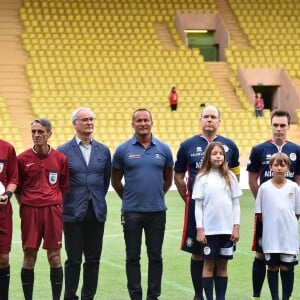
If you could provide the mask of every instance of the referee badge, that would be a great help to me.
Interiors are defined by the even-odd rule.
[[[210,255],[211,252],[211,248],[208,246],[204,246],[203,251],[204,255]]]
[[[53,172],[50,172],[49,175],[49,183],[51,184],[55,184],[57,182],[58,174]]]

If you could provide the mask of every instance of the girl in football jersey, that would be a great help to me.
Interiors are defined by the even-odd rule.
[[[207,300],[213,300],[213,288],[215,285],[216,300],[225,300],[228,279],[227,266],[228,260],[233,258],[234,245],[238,242],[239,238],[240,210],[239,198],[242,194],[236,177],[228,168],[225,158],[225,148],[220,142],[212,142],[207,146],[200,169],[195,181],[192,197],[195,201],[195,215],[197,230],[197,241],[201,243],[203,247],[203,252],[204,264],[202,276],[202,280]],[[214,270],[216,264],[216,275],[214,278]]]
[[[272,179],[265,182],[260,186],[256,199],[255,210],[257,217],[262,219],[263,223],[262,246],[265,257],[265,261],[268,266],[267,276],[272,299],[279,299],[278,284],[279,271],[280,272],[282,291],[282,300],[289,300],[292,293],[294,278],[293,266],[298,263],[299,244],[298,229],[298,224],[297,220],[300,214],[300,194],[298,184],[285,177],[288,171],[291,163],[289,158],[285,153],[279,152],[272,155],[269,162],[270,169],[273,173]]]

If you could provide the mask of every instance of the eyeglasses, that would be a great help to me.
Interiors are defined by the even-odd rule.
[[[87,118],[75,119],[83,123],[91,122],[95,122],[96,120],[96,118],[92,117]]]

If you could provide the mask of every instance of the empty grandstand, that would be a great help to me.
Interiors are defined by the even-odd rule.
[[[294,124],[298,121],[295,111],[300,106],[298,88],[300,75],[299,66],[300,54],[298,45],[300,32],[297,23],[300,10],[300,4],[296,1],[271,0],[266,3],[246,0],[215,1],[211,0],[114,0],[107,1],[87,0],[43,0],[14,1],[0,0],[2,14],[7,17],[1,19],[0,42],[7,46],[4,36],[10,36],[11,30],[3,30],[9,24],[22,24],[14,45],[25,51],[26,59],[16,64],[23,66],[24,74],[23,82],[28,83],[28,90],[24,91],[24,97],[6,91],[7,81],[0,85],[0,109],[6,117],[6,126],[0,129],[1,136],[15,144],[19,152],[30,143],[30,132],[23,131],[23,127],[28,128],[27,121],[36,116],[49,118],[54,124],[53,146],[57,146],[73,136],[73,131],[70,118],[72,110],[79,106],[89,106],[95,111],[97,119],[95,137],[110,147],[113,151],[117,144],[132,134],[129,124],[132,111],[140,106],[149,108],[153,114],[155,135],[167,142],[175,153],[181,140],[199,131],[199,112],[201,103],[216,105],[221,111],[222,124],[219,132],[237,141],[243,157],[247,157],[251,146],[269,137],[269,114],[271,109],[278,106],[288,108],[293,115]],[[207,61],[202,48],[189,48],[188,29],[197,29],[198,25],[212,34],[212,40],[219,46],[216,62]],[[255,89],[270,86],[275,90],[262,119],[254,118],[253,102]],[[176,86],[179,93],[179,104],[176,112],[170,112],[167,94],[172,86]],[[3,65],[8,64],[3,57],[11,55],[1,46]],[[20,80],[10,78],[10,82],[17,91]],[[25,114],[20,113],[16,121],[15,110],[22,106]],[[19,105],[12,105],[17,98]]]

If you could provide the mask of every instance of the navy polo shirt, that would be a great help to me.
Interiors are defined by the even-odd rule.
[[[169,146],[162,142],[152,136],[151,142],[146,150],[137,140],[134,135],[132,138],[118,146],[113,157],[112,164],[112,169],[122,170],[124,175],[124,189],[122,201],[122,211],[143,212],[154,212],[166,210],[165,195],[163,188],[164,184],[163,176],[164,168],[173,168],[173,157]]]

